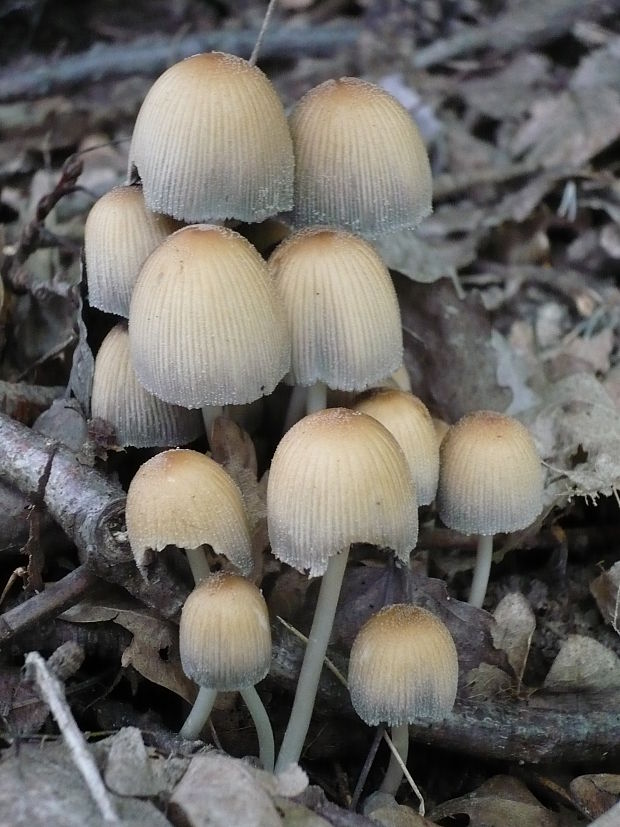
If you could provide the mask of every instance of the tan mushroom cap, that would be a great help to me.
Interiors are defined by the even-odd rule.
[[[150,212],[145,205],[141,186],[117,186],[101,197],[91,208],[86,221],[84,235],[84,247],[90,304],[102,310],[127,318],[132,290],[144,260],[165,238],[179,227],[178,223],[166,216]]]
[[[129,338],[126,321],[113,327],[105,338],[97,354],[94,373],[91,406],[91,417],[105,419],[114,429],[118,446],[149,447],[162,447],[183,445],[196,439],[204,433],[203,419],[199,411],[193,411],[164,402],[151,394],[138,382],[130,357]]]
[[[232,218],[253,223],[291,208],[294,164],[291,137],[282,105],[273,86],[261,70],[238,56],[215,52],[195,55],[173,65],[159,77],[149,91],[138,114],[129,151],[130,171],[135,166],[141,178],[147,203],[150,208],[190,223]]]
[[[221,691],[231,691],[251,686],[263,679],[269,670],[271,658],[271,633],[267,607],[260,591],[253,583],[235,574],[220,572],[204,580],[191,592],[183,607],[180,624],[180,658],[185,673],[199,685]]]
[[[439,448],[430,413],[422,401],[411,393],[389,388],[374,388],[359,397],[354,408],[373,417],[383,424],[397,440],[407,460],[417,491],[418,505],[428,505],[435,499],[439,472]]]
[[[511,532],[525,528],[533,522],[542,509],[543,477],[541,462],[532,438],[527,429],[514,418],[491,411],[478,411],[465,416],[449,429],[440,446],[440,474],[437,498],[438,513],[445,525],[466,534],[493,535],[500,532]]]
[[[328,80],[308,92],[297,105],[290,118],[295,155],[295,192],[294,221],[297,226],[322,225],[344,227],[370,239],[387,232],[413,228],[431,211],[432,191],[431,169],[424,144],[416,126],[408,113],[394,97],[379,87],[359,79],[346,77],[338,80]]]
[[[248,403],[271,392],[290,367],[290,340],[283,307],[270,277],[266,263],[248,241],[232,230],[212,225],[194,225],[181,229],[172,235],[149,256],[140,273],[131,301],[129,328],[132,360],[139,380],[149,391],[165,401],[191,408],[206,406]]]
[[[395,291],[388,270],[369,244],[350,232],[320,228],[299,231],[283,242],[270,257],[269,265],[286,309],[292,341],[291,373],[288,378],[294,384],[310,385],[320,381],[332,388],[344,390],[361,390],[382,379],[401,365],[403,350],[400,311]]]
[[[330,557],[349,548],[352,543],[364,542],[391,549],[406,562],[417,541],[418,524],[415,488],[404,455],[393,437],[378,421],[364,414],[340,407],[317,412],[301,420],[286,433],[276,449],[269,474],[267,493],[268,531],[274,555],[300,571],[309,570],[311,577],[325,573]]]
[[[453,638],[444,623],[429,611],[409,604],[395,604],[386,607],[370,618],[358,633],[351,649],[348,680],[352,703],[358,715],[370,726],[386,723],[391,726],[402,726],[420,718],[440,720],[450,713],[455,703],[458,680],[458,658]]]
[[[128,491],[126,507],[126,521],[129,540],[136,563],[140,569],[149,563],[153,551],[160,551],[170,544],[183,549],[196,549],[203,545],[210,545],[215,554],[226,556],[245,575],[251,570],[252,562],[250,531],[240,491],[226,471],[209,457],[189,449],[175,449],[160,453],[142,465],[132,480]]]

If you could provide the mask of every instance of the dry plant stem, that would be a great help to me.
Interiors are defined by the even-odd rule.
[[[493,535],[480,535],[478,539],[477,554],[470,594],[468,603],[478,608],[482,608],[489,578],[493,554]]]
[[[193,577],[196,584],[209,577],[211,573],[204,548],[202,546],[196,549],[186,549],[186,554]]]
[[[323,410],[327,407],[327,385],[322,382],[318,381],[307,389],[306,412],[308,415],[318,411]]]
[[[197,697],[190,713],[179,733],[180,737],[189,740],[196,740],[199,736],[211,713],[218,691],[214,689],[204,687],[200,687]]]
[[[241,695],[250,713],[256,728],[259,744],[259,756],[263,769],[272,773],[274,769],[275,755],[275,749],[273,732],[270,720],[263,703],[253,685],[240,690]]]
[[[403,777],[403,770],[394,753],[392,751],[386,774],[380,787],[380,791],[395,796],[397,792]],[[402,763],[406,765],[408,755],[409,743],[409,728],[407,723],[402,725],[393,726],[391,730],[391,740],[396,752],[400,755]]]
[[[329,641],[348,557],[348,549],[331,557],[322,580],[312,625],[299,677],[292,709],[275,769],[276,773],[283,771],[290,765],[298,762],[309,727],[324,659]]]
[[[257,61],[259,52],[264,39],[265,34],[275,8],[277,0],[269,0],[268,6],[255,44],[250,57],[249,60],[250,65],[255,66]]]
[[[31,652],[26,655],[26,669],[29,676],[35,680],[42,698],[50,708],[52,714],[56,721],[74,761],[84,780],[105,822],[113,824],[121,823],[100,775],[93,757],[74,719],[64,696],[62,685],[51,673],[42,657],[36,652]]]

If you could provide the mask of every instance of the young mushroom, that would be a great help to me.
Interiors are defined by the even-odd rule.
[[[405,765],[408,753],[408,725],[420,717],[434,722],[440,720],[452,711],[456,697],[458,678],[458,662],[456,649],[451,634],[443,622],[428,610],[408,604],[395,604],[386,607],[369,619],[358,633],[351,649],[348,680],[352,703],[359,716],[371,727],[384,723],[391,727],[393,743]],[[381,787],[382,792],[395,794],[402,778],[402,769],[393,755]]]
[[[438,514],[446,526],[466,534],[479,534],[478,548],[469,603],[482,608],[492,561],[493,537],[496,533],[517,531],[530,525],[541,512],[543,497],[543,477],[541,461],[531,436],[526,428],[517,419],[492,411],[478,411],[465,416],[449,429],[442,441],[440,449],[440,472],[437,499]]]
[[[190,713],[180,732],[181,738],[197,739],[208,718],[219,691],[239,691],[245,702],[255,723],[259,740],[260,758],[264,769],[271,772],[274,765],[274,741],[270,721],[255,686],[269,671],[271,656],[271,635],[268,610],[261,592],[254,584],[240,576],[227,572],[219,572],[197,586],[187,598],[182,611],[180,625],[180,656],[184,672],[200,687],[198,696]]]

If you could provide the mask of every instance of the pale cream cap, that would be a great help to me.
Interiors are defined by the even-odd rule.
[[[455,703],[458,680],[458,658],[453,638],[444,623],[429,611],[409,604],[396,604],[384,608],[365,623],[354,641],[350,656],[348,680],[352,703],[359,716],[371,727],[385,722],[390,726],[402,726],[420,718],[440,720],[450,713]]]
[[[129,327],[132,360],[140,382],[152,393],[168,402],[190,408],[216,405],[245,404],[271,392],[290,367],[290,339],[282,303],[272,283],[266,263],[248,241],[231,229],[210,225],[191,225],[174,233],[148,257],[140,273],[131,301]]]
[[[543,508],[543,476],[541,462],[532,438],[527,429],[517,419],[491,411],[478,411],[466,415],[449,429],[440,446],[440,474],[437,498],[438,513],[445,525],[466,534],[493,535],[497,533],[517,531],[531,525]]]
[[[220,572],[200,582],[187,598],[182,611],[180,623],[180,655],[183,668],[188,677],[201,686],[222,691],[232,691],[252,686],[264,678],[269,670],[271,658],[271,633],[267,606],[259,589],[251,582],[235,574]]]
[[[432,209],[432,178],[427,152],[416,125],[407,112],[395,98],[379,87],[359,79],[346,77],[324,82],[307,93],[297,105],[290,118],[295,156],[295,203],[293,216],[296,226],[324,225],[342,227],[369,238],[386,233],[415,227]]]
[[[140,569],[149,563],[153,551],[160,551],[170,544],[182,549],[195,549],[208,544],[215,553],[226,556],[242,573],[248,574],[252,567],[252,557],[250,531],[240,491],[228,473],[212,459],[198,452],[186,449],[175,449],[160,453],[142,465],[132,480],[128,491],[126,507],[126,521],[129,540],[136,563]]]
[[[84,233],[84,243],[89,303],[101,310],[127,318],[132,290],[144,260],[165,238],[179,227],[178,223],[166,216],[150,212],[146,207],[140,186],[118,186],[102,196],[91,208],[86,221]]]
[[[149,91],[138,114],[129,151],[130,172],[135,166],[142,181],[146,202],[150,208],[188,222],[201,222],[233,218],[254,223],[292,207],[294,161],[291,137],[282,105],[273,86],[261,70],[238,56],[213,52],[193,56],[173,65],[159,77]]]
[[[390,388],[374,388],[359,397],[354,408],[373,417],[383,424],[397,440],[407,460],[417,491],[418,505],[428,505],[435,499],[439,472],[439,449],[435,432],[429,411],[421,400],[410,393]]]
[[[301,420],[286,433],[276,449],[268,478],[267,501],[269,538],[274,555],[300,571],[309,570],[311,576],[323,575],[330,557],[348,549],[352,543],[363,542],[391,549],[406,562],[417,541],[418,524],[416,494],[404,455],[392,435],[376,419],[341,407],[317,412]]]
[[[203,419],[199,411],[193,411],[164,402],[146,391],[138,381],[130,359],[129,337],[126,322],[122,322],[110,330],[100,347],[95,360],[91,406],[91,417],[106,420],[113,428],[118,446],[149,447],[162,447],[183,445],[196,439],[204,433]]]
[[[311,385],[318,381],[323,382],[331,388],[343,390],[360,390],[383,379],[401,364],[403,351],[401,320],[397,297],[387,268],[371,246],[364,240],[348,232],[322,228],[303,230],[286,239],[269,258],[269,266],[286,309],[292,341],[291,372],[287,380],[294,384]]]

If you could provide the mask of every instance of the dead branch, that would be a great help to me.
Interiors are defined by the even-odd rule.
[[[61,92],[82,83],[139,75],[156,76],[173,63],[195,53],[216,50],[249,57],[259,32],[252,30],[229,31],[222,29],[178,38],[140,38],[130,44],[96,45],[87,52],[53,61],[42,61],[20,71],[13,67],[0,73],[0,103],[36,98]],[[261,59],[307,55],[321,57],[351,46],[357,41],[360,31],[358,26],[349,23],[329,26],[297,26],[275,27],[268,32],[261,46]]]

